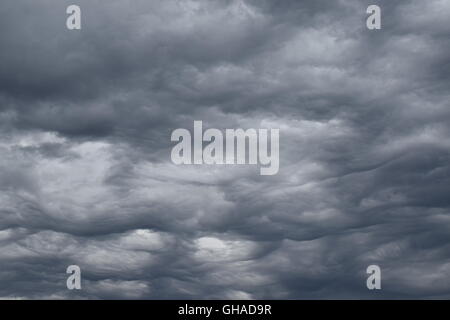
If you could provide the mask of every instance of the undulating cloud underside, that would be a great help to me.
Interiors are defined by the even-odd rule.
[[[450,298],[450,0],[374,1],[339,0],[275,1],[109,0],[99,1],[1,0],[0,13],[0,298],[209,299]],[[260,176],[256,166],[173,165],[170,158],[170,133],[177,128],[191,129],[195,119],[210,128],[280,128],[280,169],[276,176]],[[76,2],[82,10],[82,30],[66,30],[66,7]],[[382,8],[382,30],[366,29],[366,7],[374,3]],[[82,269],[82,291],[66,289],[66,267],[75,264]],[[373,263],[382,269],[382,290],[368,291],[366,268]]]

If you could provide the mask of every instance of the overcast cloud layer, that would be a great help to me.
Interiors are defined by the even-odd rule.
[[[91,0],[63,1],[1,0],[0,9],[0,298],[120,298],[124,299],[205,298],[279,299],[380,298],[450,298],[450,54],[450,0],[373,1],[325,0],[289,1],[209,1]],[[274,176],[260,176],[256,166],[175,166],[170,159],[170,133],[178,127],[192,130],[193,120],[202,120],[206,128],[280,128],[280,172]],[[382,7],[382,30],[372,32],[365,27],[367,5],[376,3]],[[77,3],[82,8],[82,31],[66,30],[66,6]],[[81,266],[83,290],[67,291],[65,268],[72,264]],[[382,268],[382,290],[376,292],[366,289],[366,268],[373,263]]]

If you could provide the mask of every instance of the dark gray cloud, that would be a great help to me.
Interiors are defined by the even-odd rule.
[[[3,0],[0,10],[0,207],[0,298],[159,298],[318,298],[450,298],[450,226],[448,186],[450,181],[450,97],[449,64],[450,4],[446,0],[415,1],[142,1],[75,1],[82,9],[82,31],[67,31],[65,8],[74,1]],[[202,120],[208,128],[280,128],[280,172],[274,176],[260,176],[255,167],[174,166],[170,160],[170,133],[177,128],[192,128],[193,120]],[[72,263],[82,267],[83,291],[67,291],[65,268]],[[382,290],[375,293],[366,289],[366,266],[377,263],[382,269]],[[370,31],[365,28],[366,8],[371,3],[382,7],[382,30]]]

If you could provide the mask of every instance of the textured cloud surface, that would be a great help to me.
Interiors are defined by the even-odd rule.
[[[264,0],[217,1],[78,0],[82,13],[82,31],[66,30],[66,7],[75,1],[2,0],[0,7],[0,281],[0,298],[101,299],[227,298],[231,299],[450,298],[450,2],[446,0],[375,1],[339,0],[276,1]],[[177,128],[192,129],[194,120],[202,120],[206,128],[280,128],[280,172],[273,176],[261,176],[255,166],[175,166],[170,159],[170,133]],[[382,30],[371,31],[366,28],[366,7],[373,3],[382,7]],[[366,289],[366,268],[373,263],[382,269],[382,290],[376,292]],[[68,291],[65,269],[73,263],[81,267],[83,290]]]

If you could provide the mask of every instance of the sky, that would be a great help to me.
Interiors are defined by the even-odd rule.
[[[0,8],[0,299],[450,299],[450,36],[450,0],[339,0],[335,1],[213,0],[71,0],[1,0]],[[176,165],[171,161],[171,132],[179,127],[192,130],[194,120],[201,120],[207,128],[280,128],[280,167],[277,175],[261,176],[256,166]],[[66,7],[72,3],[81,7],[82,30],[66,29]],[[82,275],[82,290],[67,290],[66,267],[78,264]],[[372,4],[381,6],[381,30],[366,29],[366,8]],[[380,266],[382,290],[367,290],[367,266]]]

